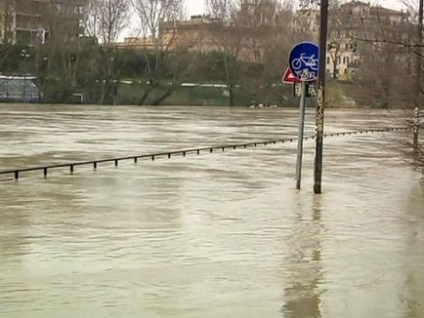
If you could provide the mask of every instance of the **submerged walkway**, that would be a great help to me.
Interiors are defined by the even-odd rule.
[[[22,176],[24,172],[28,172],[41,171],[43,177],[47,179],[49,170],[58,169],[67,169],[72,175],[76,169],[74,167],[91,165],[95,171],[100,163],[114,163],[115,167],[117,167],[121,161],[132,161],[136,163],[140,160],[154,160],[162,158],[166,158],[170,159],[177,156],[181,157],[185,157],[190,154],[200,155],[206,153],[223,152],[226,150],[257,147],[260,146],[274,145],[280,143],[292,143],[298,140],[298,138],[289,138],[285,139],[260,141],[238,144],[214,146],[164,152],[149,154],[103,159],[60,164],[22,168],[0,171],[0,175],[10,175],[10,178],[1,181],[19,180]],[[388,127],[390,128],[372,129],[324,134],[324,137],[332,137],[353,135],[402,131],[412,130],[414,128],[408,127]],[[303,140],[314,139],[316,135],[305,137]]]

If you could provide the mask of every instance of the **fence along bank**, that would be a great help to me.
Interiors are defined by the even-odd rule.
[[[36,78],[31,76],[6,76],[0,75],[0,102],[15,102],[36,103],[41,102],[41,93],[38,88],[36,84]]]

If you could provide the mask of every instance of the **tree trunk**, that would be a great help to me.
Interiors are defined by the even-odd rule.
[[[235,102],[234,104],[234,93],[233,86],[230,82],[228,89],[229,87],[229,96],[230,106],[234,106]]]
[[[152,102],[152,105],[155,106],[159,105],[167,98],[172,94],[173,90],[172,89],[167,91],[164,94]]]
[[[234,106],[234,101],[233,86],[231,73],[229,63],[227,54],[225,54],[224,57],[224,61],[226,77],[227,86],[229,90],[229,102],[230,106]]]
[[[333,67],[332,76],[335,80],[338,76],[337,72],[339,53],[339,45],[336,45],[335,52],[334,50]]]

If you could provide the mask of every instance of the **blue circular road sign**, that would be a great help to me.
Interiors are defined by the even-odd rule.
[[[315,43],[309,42],[300,42],[293,48],[289,56],[289,67],[292,72],[297,79],[304,82],[314,81],[318,78],[319,66],[319,47]]]

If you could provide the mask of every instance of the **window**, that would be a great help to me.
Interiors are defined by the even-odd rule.
[[[344,65],[348,65],[350,62],[350,58],[348,56],[344,56],[346,57],[343,57],[343,63]]]
[[[32,36],[31,31],[18,30],[17,32],[16,30],[16,41],[18,44],[25,45],[30,45],[32,41]]]
[[[331,62],[331,59],[328,55],[327,57],[327,64],[328,66]]]

